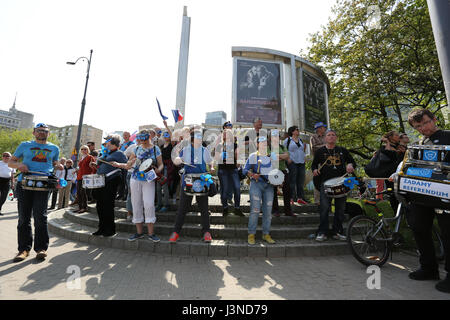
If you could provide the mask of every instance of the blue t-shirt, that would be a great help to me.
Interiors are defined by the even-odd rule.
[[[250,154],[249,158],[248,158],[242,171],[242,172],[245,176],[251,169],[253,173],[258,173],[258,160],[261,160],[261,164],[259,170],[260,176],[263,180],[267,182],[268,180],[268,176],[271,170],[273,170],[271,157],[270,157],[266,155],[258,155],[256,151],[255,153]]]
[[[121,151],[124,151],[130,146],[136,142],[132,141],[127,141],[129,142],[125,142],[120,146],[119,150]]]
[[[146,160],[151,158],[153,160],[151,165],[155,165],[157,168],[157,157],[161,155],[161,151],[159,147],[155,146],[147,149],[142,147],[143,146],[138,146],[134,151],[135,154],[137,159],[135,162],[133,169],[133,173],[132,178],[136,178],[139,171],[139,168],[142,163]]]
[[[23,158],[22,163],[26,165],[30,171],[43,172],[41,173],[49,174],[53,172],[53,162],[59,160],[59,147],[49,142],[45,144],[41,144],[34,141],[28,141],[20,144],[14,153],[14,157],[19,158]],[[22,181],[22,174],[18,177],[18,181]]]
[[[190,146],[186,146],[188,147],[183,148],[179,155],[183,162],[195,166],[195,168],[190,166],[184,166],[185,171],[182,178],[182,187],[186,186],[184,180],[185,174],[194,173],[206,173],[207,171],[206,164],[212,162],[213,160],[208,149],[204,147],[197,148],[193,148]]]

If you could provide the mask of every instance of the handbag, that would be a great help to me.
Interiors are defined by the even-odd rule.
[[[364,167],[364,169],[367,175],[372,178],[385,178],[389,177],[393,173],[394,173],[397,167],[397,161],[391,158],[380,149],[376,153],[369,163]]]

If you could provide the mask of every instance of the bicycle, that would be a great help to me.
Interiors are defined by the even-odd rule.
[[[353,256],[361,263],[366,266],[375,265],[380,267],[385,264],[390,255],[392,261],[392,253],[394,248],[400,246],[404,240],[399,231],[402,220],[405,215],[405,210],[402,210],[402,203],[399,203],[395,217],[390,218],[386,218],[377,204],[382,200],[374,198],[375,199],[363,199],[363,202],[368,205],[373,206],[378,215],[379,220],[368,216],[365,214],[356,216],[350,220],[347,230],[347,241]],[[444,252],[442,240],[436,227],[433,226],[432,232],[436,250],[436,258],[441,261],[444,257]],[[394,192],[390,188],[382,192],[377,193],[374,195],[384,195],[393,196]],[[390,225],[395,223],[394,228]],[[365,192],[360,193],[365,195]]]

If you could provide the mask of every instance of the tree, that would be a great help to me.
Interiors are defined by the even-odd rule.
[[[3,154],[3,152],[10,152],[12,155],[20,144],[25,141],[35,140],[35,139],[32,133],[34,129],[30,129],[16,130],[14,131],[6,129],[2,129],[0,132],[0,150]],[[54,144],[59,146],[59,141],[56,135],[52,135],[51,132],[48,138],[48,141]]]
[[[310,36],[310,46],[305,54],[307,59],[323,68],[329,77],[331,86],[329,105],[331,124],[339,133],[339,143],[348,148],[359,162],[366,162],[380,146],[380,136],[391,130],[414,133],[407,123],[407,113],[415,107],[429,108],[437,117],[440,125],[445,126],[441,110],[447,103],[429,15],[425,0],[338,0],[333,10],[333,16],[320,31]]]

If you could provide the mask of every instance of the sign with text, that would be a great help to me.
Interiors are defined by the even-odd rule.
[[[236,94],[235,115],[235,123],[252,123],[255,117],[260,117],[265,125],[271,125],[282,126],[282,111],[281,86],[281,64],[277,62],[267,62],[259,60],[236,59],[236,66],[235,73],[236,81],[234,82],[237,87],[235,89]]]

